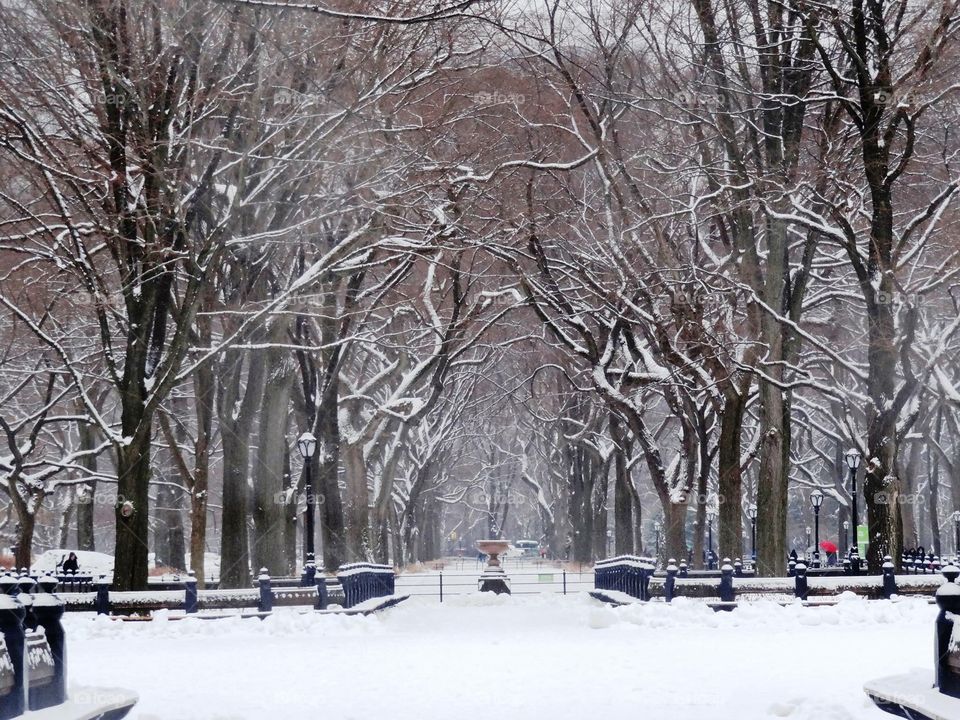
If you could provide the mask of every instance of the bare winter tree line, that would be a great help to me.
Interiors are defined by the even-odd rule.
[[[871,567],[917,544],[953,552],[953,513],[960,509],[960,262],[957,229],[960,0],[571,0],[292,4],[282,2],[138,0],[0,2],[0,469],[4,494],[0,531],[22,567],[43,547],[114,551],[116,588],[145,587],[150,551],[175,568],[189,563],[202,577],[204,552],[220,554],[222,587],[246,586],[255,567],[287,575],[302,561],[306,469],[294,442],[306,430],[318,439],[309,467],[318,508],[317,541],[326,569],[360,558],[404,564],[436,558],[486,534],[539,538],[555,556],[586,562],[610,552],[653,552],[702,561],[708,515],[718,515],[718,553],[732,558],[749,552],[748,508],[756,506],[758,567],[766,575],[781,573],[809,518],[809,492],[825,493],[823,536],[845,545],[851,502],[844,452],[861,451],[860,522],[869,526]]]

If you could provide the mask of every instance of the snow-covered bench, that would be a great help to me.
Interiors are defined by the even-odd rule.
[[[0,594],[0,720],[7,720],[21,716],[28,709],[31,720],[118,720],[126,715],[137,701],[137,694],[126,690],[97,688],[73,688],[68,698],[66,664],[65,637],[61,621],[64,611],[64,602],[54,594],[57,584],[56,579],[49,576],[42,577],[38,583],[23,575],[16,584],[5,583],[5,588],[11,592]]]
[[[931,686],[928,671],[914,671],[906,674],[881,678],[867,683],[863,689],[879,708],[892,714],[914,720],[955,720],[960,717],[960,623],[955,621],[960,615],[960,586],[956,582],[960,569],[954,566],[948,566],[942,570],[947,581],[936,592],[936,602],[940,609],[936,622],[935,642],[936,654],[935,683]]]

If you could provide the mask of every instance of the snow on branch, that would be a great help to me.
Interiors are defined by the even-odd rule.
[[[466,10],[489,0],[464,0],[436,8],[428,12],[410,15],[392,15],[378,12],[372,13],[354,13],[337,10],[325,5],[310,3],[290,3],[273,0],[217,0],[218,2],[262,8],[270,10],[290,10],[313,13],[324,17],[341,20],[352,20],[364,22],[410,25],[433,22],[466,16]]]

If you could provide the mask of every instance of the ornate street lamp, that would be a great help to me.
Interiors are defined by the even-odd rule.
[[[306,586],[313,586],[316,570],[315,563],[314,536],[314,522],[315,496],[312,485],[311,470],[311,459],[315,452],[317,444],[315,436],[307,430],[297,440],[298,451],[304,460],[306,503],[305,551],[304,574],[302,578],[302,584]]]
[[[824,499],[824,495],[819,489],[815,489],[811,494],[810,498],[814,510],[815,518],[814,563],[814,567],[820,567],[819,536],[819,519],[820,509]]]
[[[850,449],[845,454],[845,460],[850,472],[851,494],[851,519],[852,531],[850,539],[850,547],[855,547],[858,522],[857,501],[856,473],[861,461],[861,455],[859,451],[855,449]]]
[[[751,504],[747,509],[747,515],[751,522],[752,527],[751,530],[751,547],[752,559],[755,564],[757,555],[756,538],[756,529],[757,507],[755,504]]]

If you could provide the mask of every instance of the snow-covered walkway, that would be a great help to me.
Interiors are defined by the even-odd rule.
[[[279,720],[414,719],[587,720],[622,717],[668,720],[790,718],[794,720],[883,719],[861,692],[864,680],[921,666],[931,671],[934,607],[917,599],[893,603],[852,599],[831,608],[782,607],[762,601],[729,613],[716,613],[693,601],[611,609],[580,594],[509,597],[479,595],[453,597],[441,605],[435,599],[415,598],[380,615],[368,617],[315,616],[284,610],[265,620],[119,622],[72,614],[66,619],[71,683],[124,686],[140,691],[141,701],[131,717],[152,720],[275,718]]]

